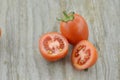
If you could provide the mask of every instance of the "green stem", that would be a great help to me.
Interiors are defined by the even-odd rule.
[[[63,11],[64,16],[67,18],[69,17],[66,11]]]
[[[64,17],[62,18],[57,18],[58,21],[66,22],[71,21],[74,19],[74,14],[76,13],[72,12],[71,11],[68,15],[66,11],[63,11]]]

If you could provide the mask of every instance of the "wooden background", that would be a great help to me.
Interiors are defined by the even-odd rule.
[[[120,9],[120,0],[0,0],[0,27],[2,28],[3,32],[2,36],[0,39],[0,80],[120,80]],[[38,48],[38,40],[40,36],[44,33],[54,31],[60,32],[59,29],[59,23],[56,19],[56,17],[60,17],[62,16],[62,12],[63,10],[72,11],[74,11],[82,15],[86,20],[88,24],[90,33],[89,40],[96,46],[99,53],[99,58],[96,64],[87,71],[88,72],[82,71],[78,71],[72,67],[70,60],[70,56],[72,48],[72,46],[70,46],[69,52],[65,59],[52,63],[46,61],[41,55]]]

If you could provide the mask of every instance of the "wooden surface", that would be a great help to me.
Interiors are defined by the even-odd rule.
[[[120,80],[120,9],[120,0],[0,0],[0,26],[2,29],[3,33],[1,38],[0,39],[0,80]],[[89,40],[96,46],[99,53],[99,58],[96,64],[87,71],[88,72],[82,71],[78,71],[72,67],[70,60],[70,56],[72,48],[72,46],[70,46],[69,52],[65,59],[52,63],[48,62],[43,58],[39,52],[38,45],[38,40],[40,36],[44,33],[53,31],[57,31],[60,32],[59,29],[59,23],[56,19],[56,17],[60,17],[62,16],[62,12],[63,10],[72,11],[74,11],[82,15],[86,20],[88,24],[90,33]]]

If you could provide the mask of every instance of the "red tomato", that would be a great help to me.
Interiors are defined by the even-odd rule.
[[[68,51],[68,42],[65,37],[60,34],[56,32],[53,32],[45,34],[40,38],[39,43],[39,49],[42,55],[46,60],[51,61],[55,61],[65,57],[67,55]]]
[[[66,16],[62,19],[58,19],[61,21],[60,26],[60,30],[62,34],[66,37],[69,42],[70,43],[74,45],[78,43],[79,41],[83,40],[87,40],[88,38],[89,33],[87,24],[83,17],[78,14],[70,13],[71,14],[66,14],[66,12],[64,12],[64,16]]]
[[[86,40],[82,40],[84,41],[80,41],[74,48],[71,56],[72,63],[74,67],[80,70],[86,69],[92,66],[96,63],[98,56],[96,48],[88,41]]]

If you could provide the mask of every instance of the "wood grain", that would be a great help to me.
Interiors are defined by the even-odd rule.
[[[0,39],[0,80],[120,80],[120,33],[119,35],[120,27],[120,0],[0,0],[0,27],[2,30],[2,36]],[[72,11],[74,11],[82,15],[86,20],[88,24],[89,28],[90,36],[89,34],[89,39],[97,48],[99,54],[99,58],[96,64],[87,71],[88,72],[82,71],[78,71],[72,67],[70,60],[70,55],[72,50],[72,46],[70,44],[70,47],[68,55],[63,59],[59,61],[53,63],[45,61],[44,59],[39,52],[38,45],[38,40],[41,35],[48,32],[55,31],[60,32],[59,29],[59,23],[56,19],[56,17],[60,17],[62,16],[62,12],[63,10]]]

